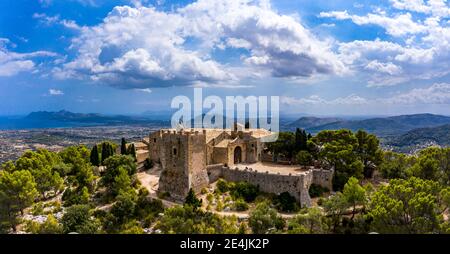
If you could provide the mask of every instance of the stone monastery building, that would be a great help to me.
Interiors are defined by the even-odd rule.
[[[159,180],[158,192],[167,193],[173,198],[183,200],[191,187],[197,194],[202,189],[220,178],[230,181],[245,181],[259,186],[260,190],[277,194],[287,191],[297,199],[302,206],[310,206],[311,202],[308,191],[310,186],[313,182],[331,189],[332,170],[328,170],[295,166],[278,165],[271,162],[273,160],[264,151],[265,146],[264,139],[275,134],[265,129],[245,129],[238,124],[232,129],[207,129],[201,128],[176,130],[172,129],[164,129],[151,133],[146,141],[148,148],[148,157],[153,161],[160,164],[162,170]]]

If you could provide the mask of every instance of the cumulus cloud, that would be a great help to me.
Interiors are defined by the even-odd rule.
[[[123,88],[139,88],[177,86],[189,86],[197,82],[212,83],[235,83],[250,73],[255,76],[271,76],[285,78],[298,78],[324,74],[345,74],[346,67],[331,49],[332,45],[318,39],[296,19],[290,16],[279,14],[271,8],[267,1],[252,1],[248,0],[230,1],[200,0],[170,12],[159,11],[151,7],[138,6],[134,7],[124,6],[115,7],[100,24],[92,27],[84,27],[79,36],[73,39],[71,48],[77,50],[78,54],[73,60],[54,70],[55,76],[59,78],[79,78],[106,83]],[[246,53],[241,56],[242,66],[232,66],[220,62],[210,57],[213,50],[227,50],[233,48],[243,49]],[[252,68],[250,72],[236,71],[237,67],[244,68]]]
[[[415,34],[424,32],[427,29],[424,25],[414,22],[410,13],[402,14],[395,15],[394,17],[389,17],[384,14],[378,14],[370,13],[365,16],[351,15],[346,11],[333,11],[331,12],[321,12],[319,15],[320,17],[335,18],[339,20],[352,20],[355,24],[359,25],[363,25],[372,24],[381,26],[386,29],[387,33],[393,36],[403,36],[409,34]]]
[[[394,8],[401,10],[411,11],[419,13],[430,14],[434,16],[441,17],[450,17],[450,9],[446,3],[446,0],[429,0],[425,2],[424,0],[390,0]]]
[[[53,96],[57,96],[64,95],[64,92],[62,90],[54,89],[49,89],[49,95]]]
[[[148,88],[145,88],[141,89],[136,89],[134,90],[139,91],[145,93],[152,93],[152,90]]]
[[[450,104],[450,83],[437,83],[425,88],[416,88],[404,93],[402,93],[387,99],[380,99],[384,102],[395,104]]]
[[[450,103],[450,83],[436,83],[427,87],[421,88],[416,88],[385,98],[368,99],[354,94],[344,97],[339,97],[334,99],[328,100],[321,98],[320,96],[314,95],[304,98],[298,98],[287,96],[281,98],[280,102],[290,106],[318,106],[329,105],[333,106],[340,105],[374,105],[384,104],[407,105],[436,104],[449,105]]]
[[[305,98],[296,98],[288,96],[282,97],[280,100],[281,103],[289,105],[310,105],[314,106],[321,105],[360,105],[367,104],[368,100],[364,98],[354,94],[344,97],[340,97],[330,100],[328,100],[324,99],[317,95],[313,95],[309,97]]]
[[[400,67],[396,65],[391,62],[385,63],[378,62],[377,60],[373,60],[366,65],[365,69],[372,70],[380,72],[385,73],[392,75],[397,74],[401,72],[401,67]]]
[[[67,28],[75,30],[81,30],[84,28],[80,26],[74,21],[73,20],[61,19],[59,15],[51,16],[46,15],[48,14],[42,13],[34,13],[32,17],[35,19],[39,20],[41,24],[48,26],[50,26],[55,24],[59,24]]]
[[[5,38],[0,38],[0,77],[8,77],[13,76],[21,72],[31,72],[36,70],[36,63],[31,59],[41,57],[52,57],[57,55],[53,52],[43,51],[39,51],[28,53],[19,53],[11,51],[8,47],[8,45],[16,46],[11,43],[9,39]]]
[[[339,20],[349,20],[358,25],[372,24],[384,28],[387,34],[392,36],[393,40],[389,41],[389,37],[385,40],[358,40],[346,42],[338,42],[337,51],[342,61],[348,65],[353,72],[365,76],[368,86],[382,86],[399,84],[421,79],[430,79],[444,76],[450,74],[450,24],[447,20],[449,8],[444,0],[431,0],[427,1],[417,0],[391,0],[392,8],[384,10],[378,8],[374,11],[365,15],[354,15],[346,11],[335,11],[323,12],[318,15],[323,18],[333,18]]]

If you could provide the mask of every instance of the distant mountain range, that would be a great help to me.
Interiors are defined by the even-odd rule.
[[[436,127],[420,128],[409,131],[399,136],[395,136],[387,138],[383,141],[384,145],[391,147],[395,150],[403,152],[410,152],[423,147],[431,145],[448,146],[450,145],[450,124],[446,124]]]
[[[388,117],[381,117],[358,120],[348,120],[337,118],[302,117],[295,121],[283,126],[284,129],[289,130],[293,130],[296,128],[303,128],[312,133],[316,133],[322,130],[351,129],[350,130],[355,131],[362,129],[382,137],[397,135],[403,134],[413,129],[422,128],[434,127],[447,124],[450,124],[450,117],[446,116],[430,114],[415,114],[413,115],[404,115]]]
[[[83,114],[85,113],[75,113],[68,111],[63,110],[56,112],[52,112],[44,111],[32,112],[23,119],[29,120],[50,121],[70,122],[87,123],[99,123],[104,124],[109,123],[113,124],[118,123],[135,123],[144,122],[148,119],[145,118],[125,116],[121,115],[109,116],[93,113]]]
[[[446,116],[430,114],[415,114],[386,117],[377,117],[361,119],[356,118],[303,116],[294,121],[290,118],[280,118],[280,127],[282,131],[292,131],[298,128],[306,129],[309,132],[315,134],[323,130],[349,129],[355,131],[362,129],[374,134],[380,138],[383,147],[403,152],[411,152],[429,145],[434,144],[445,146],[450,146],[450,117]],[[158,113],[159,112],[146,112],[140,115],[133,116],[117,115],[107,115],[92,113],[75,113],[64,110],[56,112],[40,111],[31,113],[24,117],[0,117],[0,129],[18,130],[23,129],[56,128],[69,127],[103,126],[136,125],[139,126],[152,126],[158,128],[164,128],[170,126],[170,111]],[[224,127],[227,119],[223,116],[218,116],[223,118]]]
[[[169,121],[165,120],[159,120],[146,115],[138,116],[110,115],[105,115],[93,113],[83,114],[85,113],[75,113],[64,110],[56,112],[40,111],[31,113],[24,117],[0,117],[0,129],[28,129],[51,128],[78,127],[89,126],[105,126],[109,125],[113,126],[122,125],[144,125],[167,126],[169,125]]]

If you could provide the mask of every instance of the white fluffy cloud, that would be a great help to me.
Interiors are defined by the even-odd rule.
[[[282,97],[280,101],[281,103],[289,105],[311,105],[309,106],[319,105],[323,106],[324,105],[360,105],[367,104],[368,100],[357,95],[353,94],[350,95],[345,97],[340,97],[330,100],[328,100],[324,99],[317,95],[313,95],[309,97],[305,98],[296,98],[288,96]]]
[[[363,25],[372,24],[381,26],[386,29],[387,33],[393,36],[403,36],[409,34],[413,34],[422,33],[427,29],[424,25],[414,22],[410,13],[402,14],[395,15],[394,17],[388,17],[385,13],[379,14],[370,13],[365,16],[351,15],[346,11],[333,11],[331,12],[321,12],[319,17],[335,18],[339,20],[352,20],[355,24],[359,25]]]
[[[417,0],[391,0],[392,8],[388,11],[377,8],[374,12],[363,15],[353,15],[345,11],[321,12],[319,16],[325,18],[333,18],[339,20],[349,20],[358,25],[374,24],[384,28],[387,34],[391,35],[393,39],[366,41],[358,40],[338,43],[338,52],[342,61],[349,65],[353,72],[361,75],[365,75],[368,86],[383,86],[409,82],[422,79],[432,79],[450,74],[450,24],[447,20],[450,8],[444,0],[431,0],[427,1]]]
[[[387,99],[382,99],[383,102],[394,104],[450,104],[450,83],[437,83],[425,88],[416,88],[409,91],[405,93],[400,94]]]
[[[17,53],[9,50],[7,45],[11,45],[14,47],[15,45],[10,42],[8,38],[0,38],[0,77],[8,77],[13,76],[21,72],[30,72],[35,71],[36,67],[35,63],[32,59],[37,57],[41,57],[56,56],[56,54],[51,52],[45,51],[39,51],[28,53]]]
[[[431,14],[436,17],[450,17],[450,9],[447,4],[447,0],[429,0],[425,2],[424,0],[390,0],[394,8],[401,10],[405,10],[410,11],[427,14]]]
[[[64,92],[62,90],[54,89],[49,89],[49,95],[53,96],[57,96],[64,95]]]
[[[331,49],[331,45],[318,39],[295,18],[275,12],[266,1],[252,1],[248,0],[230,1],[201,0],[170,12],[159,11],[151,7],[135,7],[123,6],[115,7],[99,25],[91,27],[84,27],[79,36],[73,40],[71,48],[77,49],[78,53],[75,59],[54,70],[55,76],[61,78],[80,78],[103,82],[124,88],[135,88],[191,85],[196,82],[215,83],[225,82],[232,83],[249,75],[297,78],[323,74],[340,74],[346,71],[344,64]],[[233,48],[239,48],[247,51],[241,57],[243,63],[239,66],[230,66],[211,58],[211,53],[216,50],[227,50]],[[235,70],[239,68],[251,68],[249,72]]]
[[[435,83],[435,84],[422,88],[417,88],[394,95],[390,97],[384,98],[368,99],[354,94],[344,97],[339,97],[334,99],[328,100],[321,98],[320,96],[314,95],[304,98],[298,98],[286,96],[281,98],[280,102],[290,106],[303,106],[344,105],[364,105],[375,106],[381,104],[408,105],[438,104],[446,105],[450,104],[450,83]]]

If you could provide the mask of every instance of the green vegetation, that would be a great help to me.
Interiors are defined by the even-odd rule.
[[[25,152],[16,162],[9,161],[1,166],[0,175],[0,232],[16,231],[18,225],[24,223],[22,228],[31,233],[68,233],[72,232],[83,233],[134,233],[143,232],[142,226],[149,227],[164,210],[161,201],[147,199],[148,191],[138,188],[139,184],[136,178],[136,166],[133,157],[122,155],[112,155],[116,145],[105,141],[101,145],[103,151],[107,151],[108,156],[99,156],[98,151],[98,146],[94,146],[90,152],[85,146],[77,146],[69,147],[58,153],[41,150]],[[33,220],[25,221],[21,218],[26,212],[34,216],[47,215],[47,220],[41,224]],[[100,157],[104,159],[103,164],[106,169],[102,177],[94,171],[95,164],[100,161]],[[59,194],[64,190],[61,196],[65,209],[61,209],[61,203],[49,200]],[[58,221],[52,213],[64,212],[62,218]],[[113,204],[105,211],[97,208],[109,204]],[[29,212],[24,211],[29,208]]]
[[[19,213],[23,214],[25,208],[31,206],[38,195],[38,192],[32,175],[29,171],[21,170],[19,171],[15,171],[11,173],[6,171],[0,171],[0,217],[1,221],[0,228],[4,230],[10,228],[15,231],[19,221],[17,217]]]
[[[294,197],[292,196],[287,192],[284,192],[282,193],[276,197],[275,196],[274,202],[275,206],[279,211],[284,212],[295,212],[299,210],[299,206],[298,203]]]
[[[262,202],[257,204],[256,208],[250,214],[249,221],[249,225],[254,233],[259,234],[275,233],[278,230],[282,230],[285,225],[285,221],[278,215],[277,211],[273,208],[271,208],[269,202]]]
[[[407,233],[411,234],[418,233],[439,233],[448,231],[448,223],[445,225],[442,217],[443,213],[450,205],[450,187],[445,188],[437,182],[429,180],[424,180],[416,177],[412,177],[406,180],[400,179],[391,180],[389,185],[382,187],[374,193],[371,199],[368,216],[372,220],[372,225],[373,229],[381,233]]]
[[[37,222],[32,221],[28,221],[26,227],[28,232],[35,234],[62,234],[63,232],[63,228],[62,224],[58,222],[58,221],[53,215],[49,214],[45,222],[41,224]]]
[[[245,211],[249,209],[249,205],[248,204],[245,200],[241,199],[237,199],[234,203],[234,209],[237,211]]]
[[[230,192],[231,197],[235,200],[242,199],[246,201],[247,202],[253,202],[260,193],[259,188],[259,187],[246,182],[227,182],[223,179],[219,179],[216,186],[216,192],[221,193]]]
[[[91,213],[89,206],[85,205],[75,205],[68,208],[66,212],[62,218],[61,221],[63,228],[63,233],[69,233],[74,232],[82,234],[94,234],[99,232],[100,228],[100,224],[97,220],[92,218]]]
[[[100,158],[98,150],[98,146],[96,145],[94,145],[91,151],[90,157],[90,161],[93,166],[100,166]]]
[[[134,144],[132,144],[128,147],[127,152],[127,154],[131,156],[134,160],[135,161],[137,160],[136,149]]]
[[[318,208],[305,208],[300,211],[296,216],[288,221],[287,232],[291,234],[321,234],[328,233],[329,229],[328,218],[323,215],[322,211]]]
[[[325,193],[330,191],[329,190],[329,189],[313,183],[312,185],[311,183],[309,190],[309,194],[311,198],[320,197]]]
[[[310,152],[303,150],[302,150],[298,152],[296,156],[296,162],[301,165],[309,166],[313,164],[314,158],[310,153]]]
[[[192,188],[191,188],[188,193],[185,199],[185,205],[191,206],[195,209],[200,208],[202,204],[202,200],[198,199],[195,194],[195,193]]]
[[[101,162],[104,166],[105,159],[106,161],[107,159],[115,154],[115,149],[116,145],[112,143],[108,142],[103,142],[101,145]]]
[[[190,205],[182,207],[178,206],[166,209],[163,216],[158,220],[155,226],[155,229],[159,229],[163,233],[174,234],[172,233],[185,234],[231,234],[238,233],[239,228],[239,224],[236,217],[232,216],[228,217],[222,217],[213,213],[203,211],[199,209],[195,209]]]
[[[150,228],[162,233],[319,233],[367,233],[375,231],[381,233],[450,233],[448,215],[450,204],[450,148],[429,147],[412,156],[389,151],[381,152],[377,137],[361,131],[354,133],[347,130],[323,131],[312,137],[302,130],[298,130],[294,133],[282,133],[279,140],[269,146],[273,153],[290,158],[303,165],[322,164],[325,168],[334,167],[333,187],[335,191],[324,197],[323,193],[331,191],[317,185],[311,185],[309,192],[311,197],[321,197],[317,206],[301,209],[293,196],[286,192],[277,195],[262,193],[257,186],[244,182],[232,183],[219,179],[214,193],[209,193],[207,188],[200,193],[207,196],[205,200],[199,199],[191,189],[183,205],[165,209],[161,200],[149,198],[148,190],[141,187],[137,179],[135,158],[128,151],[132,146],[127,146],[127,154],[113,154],[117,146],[110,142],[104,142],[90,149],[82,145],[69,147],[58,153],[41,150],[25,152],[18,160],[4,163],[0,171],[0,233],[22,230],[36,234],[83,233],[90,234],[103,233],[142,234]],[[217,215],[217,211],[248,211],[249,218],[238,222],[237,217]],[[32,219],[28,221],[28,216],[47,216],[40,222]],[[169,193],[160,193],[161,197],[168,197]],[[206,201],[206,209],[202,209],[202,201]],[[104,166],[104,170],[98,171],[98,165]],[[292,214],[280,216],[279,212]],[[60,196],[63,202],[57,201]]]
[[[127,155],[127,143],[124,137],[123,139],[122,137],[121,142],[121,154],[123,155]]]

